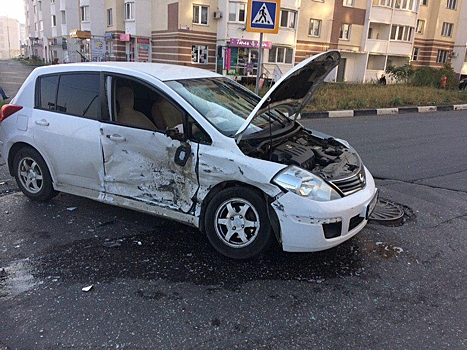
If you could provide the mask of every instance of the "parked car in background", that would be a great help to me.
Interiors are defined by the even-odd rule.
[[[377,190],[373,179],[356,152],[347,142],[304,128],[296,119],[330,71],[339,64],[340,54],[336,51],[330,51],[309,58],[292,69],[274,85],[262,99],[234,81],[209,71],[187,67],[160,64],[117,62],[71,64],[42,67],[34,70],[10,104],[3,106],[0,118],[0,153],[24,194],[32,200],[46,201],[63,192],[175,220],[198,228],[205,233],[215,249],[229,258],[242,259],[254,257],[264,251],[273,240],[277,240],[284,251],[309,252],[331,248],[347,240],[363,229],[377,200]]]
[[[465,79],[461,79],[459,83],[459,88],[460,90],[464,90],[467,89],[467,78],[463,78]]]

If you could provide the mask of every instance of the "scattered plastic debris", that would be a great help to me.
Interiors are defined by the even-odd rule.
[[[83,286],[82,291],[85,292],[89,292],[93,287],[93,285],[88,285],[90,286],[84,287]]]
[[[117,241],[107,241],[103,243],[104,248],[105,247],[112,248],[120,247],[121,245],[121,243]]]
[[[67,210],[69,211],[73,211],[77,209],[77,207],[68,207]]]

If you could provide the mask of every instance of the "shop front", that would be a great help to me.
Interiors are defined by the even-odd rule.
[[[257,73],[258,63],[258,53],[259,41],[255,40],[231,38],[226,46],[222,46],[218,48],[218,55],[216,71],[221,74],[235,77],[235,79],[244,82],[248,82],[249,78],[255,78]],[[272,42],[267,41],[263,41],[262,46],[263,49],[272,49]]]

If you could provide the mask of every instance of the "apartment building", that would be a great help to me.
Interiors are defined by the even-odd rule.
[[[36,56],[50,63],[54,58],[58,58],[61,62],[73,62],[97,60],[104,60],[105,46],[104,36],[105,32],[105,22],[101,20],[104,12],[104,0],[25,0],[27,41],[27,56]]]
[[[152,49],[151,40],[151,32],[153,24],[159,20],[160,14],[157,10],[162,7],[160,1],[146,0],[105,0],[104,6],[105,20],[105,29],[106,51],[107,59],[114,61],[126,61],[151,62]]]
[[[412,64],[416,68],[425,66],[429,66],[439,68],[451,63],[455,41],[456,34],[460,28],[458,24],[461,0],[420,0],[420,13],[417,21],[417,25],[413,51]]]
[[[364,76],[364,81],[369,81],[378,79],[385,71],[388,66],[402,66],[408,63],[411,58],[413,43],[419,8],[419,4],[418,0],[372,0],[369,9],[366,22],[365,38],[362,40],[363,44],[363,51],[368,52],[368,60]]]
[[[22,37],[22,31],[21,24],[15,19],[4,16],[0,16],[0,59],[7,59],[19,56],[22,52],[21,53]]]
[[[57,56],[66,63],[82,60],[106,60],[168,63],[194,66],[212,70],[239,80],[250,80],[258,73],[259,33],[246,32],[247,0],[25,0],[27,4],[30,51],[48,62]],[[457,28],[467,21],[467,0],[281,0],[278,34],[263,34],[262,67],[263,78],[275,79],[306,58],[329,49],[338,49],[343,57],[341,63],[328,78],[337,81],[370,81],[378,79],[389,65],[401,66],[411,61],[414,67],[428,66],[439,67],[450,63],[460,75],[467,73],[465,62],[467,34]]]
[[[459,16],[457,23],[460,29],[457,32],[455,39],[453,51],[451,60],[451,64],[455,72],[462,78],[467,78],[467,30],[465,30],[467,23],[467,1],[464,0],[460,5]]]

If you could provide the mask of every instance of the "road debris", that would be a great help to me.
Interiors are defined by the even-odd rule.
[[[84,287],[83,286],[82,291],[85,292],[89,292],[93,287],[93,285],[88,285],[90,286]]]

